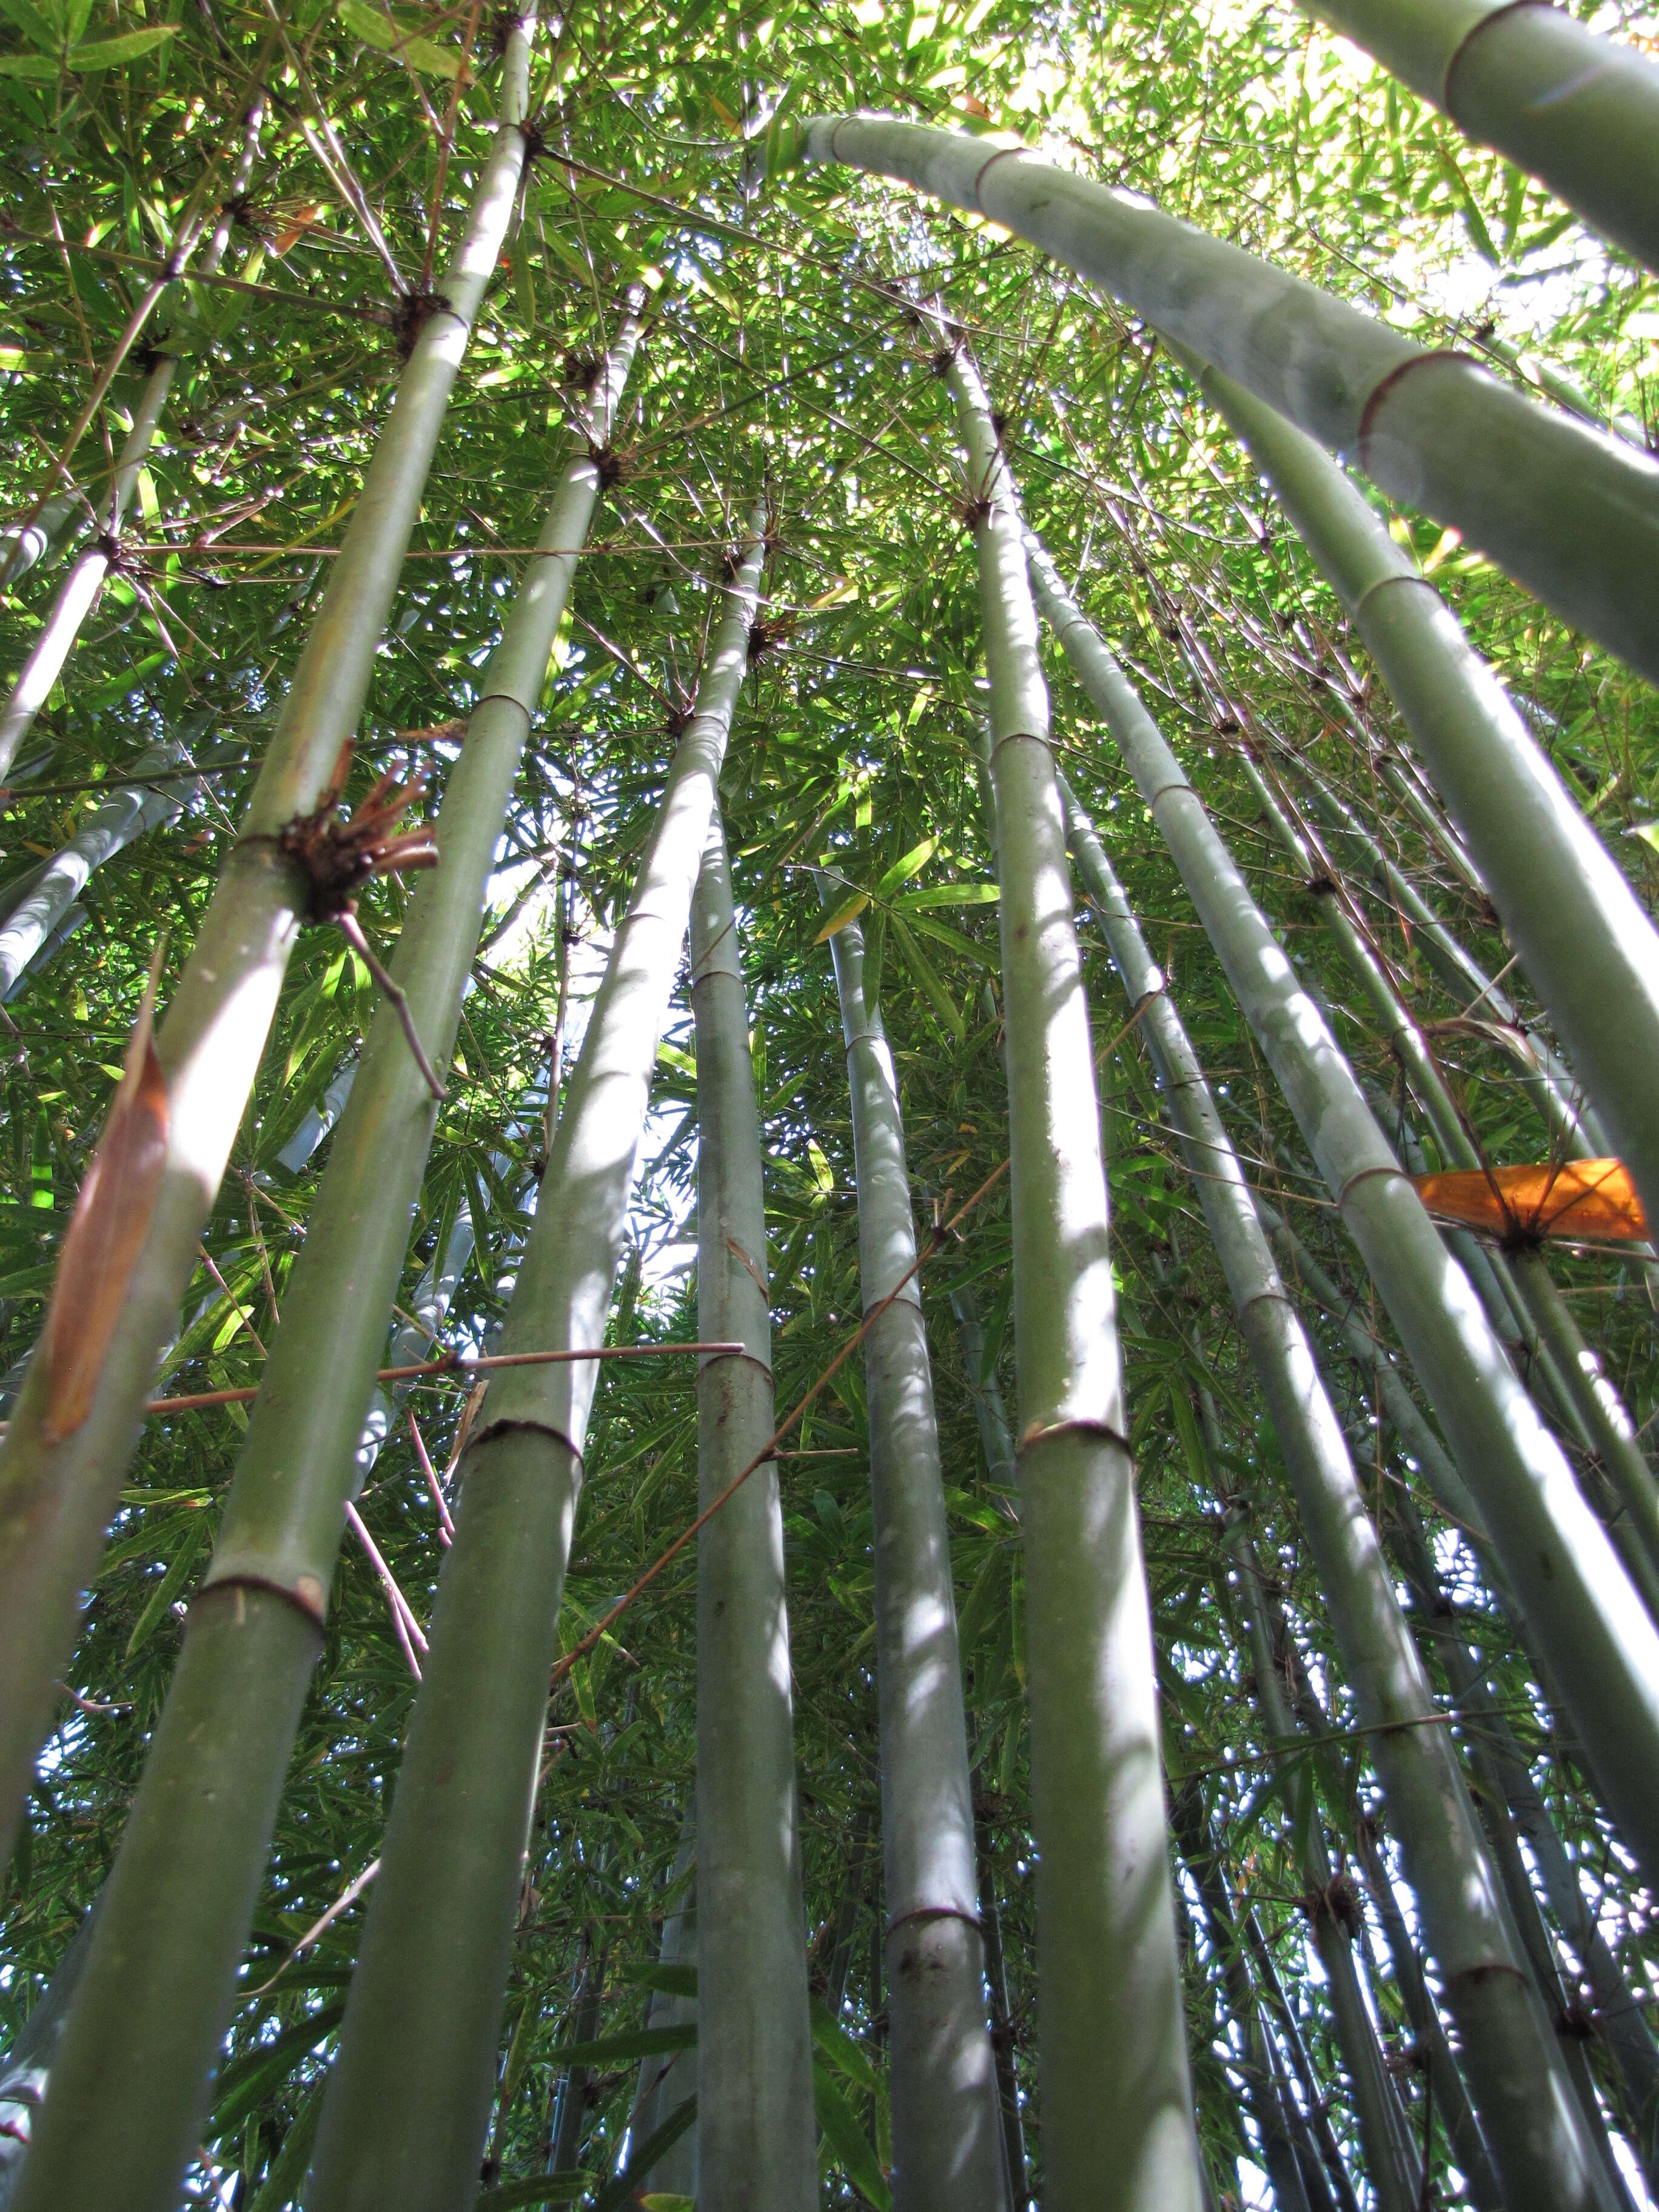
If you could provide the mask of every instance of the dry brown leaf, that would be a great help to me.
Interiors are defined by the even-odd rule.
[[[165,1167],[168,1115],[167,1082],[154,1046],[153,1018],[162,954],[158,948],[106,1127],[77,1199],[63,1249],[43,1337],[49,1390],[42,1430],[47,1442],[55,1443],[73,1433],[88,1417],[136,1264],[149,1228]]]
[[[1626,1168],[1615,1158],[1588,1158],[1556,1164],[1525,1165],[1445,1173],[1413,1178],[1414,1186],[1431,1213],[1487,1231],[1501,1238],[1518,1233],[1524,1238],[1571,1237],[1612,1241],[1643,1241],[1649,1234],[1644,1210]]]

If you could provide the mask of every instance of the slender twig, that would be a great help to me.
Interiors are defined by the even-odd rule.
[[[400,1644],[416,1682],[422,1679],[416,1651],[424,1658],[428,1650],[427,1638],[384,1557],[374,1542],[355,1504],[348,1500],[345,1508],[346,1519],[362,1547],[386,1595]]]
[[[265,1994],[295,1960],[316,1942],[334,1920],[348,1910],[379,1873],[380,1863],[378,1857],[369,1863],[319,1918],[298,1939],[268,1979],[246,1992],[250,1997]]]
[[[441,1543],[447,1547],[453,1542],[454,1525],[436,1472],[420,1431],[412,1407],[406,1413],[407,1422],[427,1485],[439,1514]]]
[[[526,1365],[692,1355],[733,1355],[744,1348],[736,1343],[675,1341],[663,1344],[560,1350],[469,1357],[458,1352],[431,1361],[377,1370],[377,1382],[416,1380],[435,1376],[465,1376]],[[258,1396],[259,1386],[254,1385],[151,1400],[143,1407],[147,1415],[204,1409],[251,1401]]]
[[[364,962],[380,988],[395,1008],[413,1055],[434,1099],[442,1103],[448,1097],[447,1090],[437,1076],[420,1040],[407,996],[375,955],[355,914],[348,908],[333,917],[341,932]]]

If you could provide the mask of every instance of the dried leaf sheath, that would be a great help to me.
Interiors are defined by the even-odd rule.
[[[90,1170],[82,1184],[66,1235],[41,1345],[49,1378],[42,1426],[48,1441],[56,1443],[82,1426],[90,1411],[125,1297],[148,1233],[165,1165],[168,1115],[167,1085],[154,1044],[154,1012],[161,958],[158,951],[127,1051],[123,1074]]]

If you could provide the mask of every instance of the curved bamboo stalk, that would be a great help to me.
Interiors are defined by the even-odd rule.
[[[562,1585],[598,1367],[587,1362],[507,1370],[494,1380],[461,1462],[455,1539],[444,1563],[430,1643],[319,2131],[307,2212],[332,2212],[392,2200],[413,2212],[450,2212],[474,2183],[494,2090],[496,2046]],[[676,749],[654,832],[606,965],[566,1099],[501,1342],[504,1352],[598,1346],[605,1336],[661,1028],[668,1006],[747,653],[763,552],[758,510],[699,685],[696,714]]]
[[[61,544],[83,507],[81,493],[70,489],[52,495],[40,507],[33,520],[11,526],[0,533],[0,588],[7,588],[52,553],[54,547]]]
[[[1379,321],[1238,248],[1197,231],[1126,192],[1059,169],[1020,148],[996,148],[963,134],[864,114],[817,118],[799,125],[796,140],[805,160],[884,173],[1001,224],[1110,292],[1334,452],[1349,453],[1382,490],[1460,530],[1542,600],[1652,680],[1659,680],[1659,604],[1647,583],[1659,564],[1659,465],[1628,446],[1516,393],[1462,356],[1419,349]]]
[[[531,27],[526,15],[507,41],[497,137],[480,177],[465,231],[445,280],[447,307],[428,320],[416,343],[291,686],[243,825],[155,1043],[165,1091],[164,1152],[158,1185],[88,1412],[63,1434],[57,1428],[49,1363],[34,1358],[0,1455],[0,1863],[8,1856],[18,1809],[73,1639],[80,1593],[91,1579],[103,1530],[133,1447],[161,1347],[168,1340],[258,1065],[311,887],[301,868],[278,848],[283,825],[316,805],[360,714],[428,465],[474,315],[501,254],[523,168]]]
[[[697,1601],[698,2189],[707,2205],[814,2212],[818,2200],[804,1905],[802,1897],[781,1512],[775,1462],[758,1468],[698,1536]],[[742,1342],[743,1354],[702,1360],[696,1379],[699,1511],[707,1510],[765,1447],[775,1429],[762,1140],[740,952],[725,838],[715,807],[690,911],[690,964],[697,1073],[698,1328],[703,1340]]]
[[[0,714],[0,781],[6,774],[69,658],[85,621],[96,605],[118,554],[119,537],[178,366],[178,355],[164,352],[149,374],[113,474],[109,496],[100,511],[101,535],[79,556],[63,583]],[[243,141],[230,191],[199,264],[201,275],[216,273],[230,241],[234,222],[234,206],[246,196],[252,178],[265,106],[264,93],[255,93],[245,118]],[[33,520],[21,527],[9,567],[9,577],[32,564],[25,557],[37,545],[45,552],[63,501],[49,500]]]
[[[1045,2201],[1051,2212],[1197,2212],[1202,2198],[1168,1869],[1159,1732],[1148,1601],[1127,1439],[1098,1109],[1043,682],[1017,502],[976,370],[960,349],[949,369],[970,482],[985,506],[975,524],[990,698],[1009,1090],[1022,1526],[1025,1536],[1034,1825],[1038,1841],[1038,1952]]]
[[[1407,1624],[1358,1485],[1346,1442],[1308,1341],[1278,1275],[1242,1168],[1189,1042],[1088,818],[1062,785],[1069,836],[1079,872],[1108,932],[1114,960],[1160,1065],[1175,1121],[1294,1488],[1301,1526],[1317,1559],[1355,1698],[1401,1843],[1413,1892],[1461,2038],[1471,2095],[1511,2207],[1605,2206],[1601,2179],[1513,1938],[1498,1886]],[[1033,570],[1046,599],[1045,556],[1033,550]]]
[[[1229,378],[1198,368],[1198,385],[1245,444],[1364,639],[1471,853],[1531,981],[1642,1194],[1651,1219],[1659,1221],[1659,1134],[1651,1103],[1659,1092],[1659,933],[1433,585],[1422,577],[1354,485],[1322,451]]]
[[[347,1499],[361,1474],[356,1452],[437,1110],[390,1006],[373,1024],[290,1283],[208,1571],[192,1607],[177,1669],[110,1885],[100,1932],[53,2083],[21,2203],[91,2202],[106,2192],[136,2206],[167,2203],[192,2147],[198,2100],[223,2028],[300,1710],[316,1655]],[[531,568],[491,661],[438,818],[444,863],[416,893],[393,969],[440,1064],[448,1062],[481,921],[484,888],[575,563],[573,551],[548,553]],[[547,518],[545,545],[579,545],[599,494],[599,468],[585,452],[571,462]],[[630,318],[611,358],[599,411],[608,424],[631,360],[636,328]],[[261,1723],[248,1729],[240,1704],[255,1682]],[[118,2096],[97,2089],[118,2075]]]
[[[912,1280],[877,1322],[866,1341],[873,1529],[895,2196],[899,2212],[1006,2212],[1010,2189],[998,2119],[998,2087],[982,1993],[985,1968],[965,1715],[932,1370],[920,1292]],[[863,1311],[869,1313],[915,1269],[914,1208],[896,1071],[879,1014],[865,1002],[863,933],[853,921],[831,938],[852,1102]]]
[[[1352,1073],[1167,744],[1097,632],[1081,616],[1039,542],[1026,540],[1040,600],[1088,695],[1101,711],[1166,842],[1205,928],[1429,1395],[1597,1775],[1606,1802],[1644,1865],[1659,1870],[1659,1632],[1510,1364],[1462,1269],[1445,1249],[1371,1115]]]
[[[1604,236],[1654,269],[1659,269],[1659,70],[1632,46],[1598,34],[1562,7],[1511,0],[1297,0],[1304,10],[1368,51],[1389,72],[1450,118],[1465,134],[1539,179]]]

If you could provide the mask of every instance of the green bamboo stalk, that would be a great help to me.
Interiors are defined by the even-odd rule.
[[[633,2153],[677,2112],[686,2098],[696,2094],[696,2057],[684,2051],[650,2055],[641,2061],[635,2103],[629,2118],[630,2172]],[[673,1900],[664,1918],[659,1948],[659,1965],[696,1971],[700,1963],[696,1900],[695,1799],[682,1823],[680,1846],[671,1873],[669,1887]],[[696,2197],[698,2184],[698,2130],[695,2122],[653,2166],[650,2177],[654,2191]],[[695,2026],[698,2014],[697,1996],[658,1990],[653,1995],[647,2015],[647,2028]],[[552,2159],[550,2170],[557,2170],[558,2160]]]
[[[1534,1331],[1548,1362],[1547,1371],[1566,1411],[1621,1499],[1639,1557],[1632,1558],[1622,1541],[1619,1549],[1651,1611],[1659,1577],[1659,1486],[1637,1439],[1635,1425],[1597,1356],[1585,1342],[1544,1262],[1536,1253],[1486,1255],[1486,1268],[1499,1297],[1506,1298]],[[1388,1042],[1421,1103],[1446,1167],[1477,1172],[1483,1164],[1421,1029],[1394,987],[1338,883],[1332,881],[1318,902],[1322,916],[1381,1020]],[[1308,882],[1323,875],[1307,839],[1285,811],[1255,761],[1244,756],[1243,771],[1279,843]]]
[[[507,43],[496,143],[483,168],[465,233],[444,280],[447,307],[428,319],[416,343],[282,712],[246,816],[155,1042],[167,1089],[166,1154],[160,1187],[88,1416],[64,1437],[53,1434],[47,1362],[34,1360],[0,1451],[0,1863],[6,1859],[30,1771],[73,1644],[81,1591],[92,1581],[103,1531],[136,1443],[161,1347],[168,1340],[254,1076],[311,887],[302,868],[277,845],[284,824],[315,806],[361,711],[447,404],[477,310],[501,254],[523,168],[532,20],[526,14]]]
[[[82,495],[72,487],[51,495],[33,518],[0,531],[0,588],[9,588],[40,562],[47,559],[68,535],[84,507]]]
[[[1546,603],[1653,680],[1659,679],[1659,603],[1647,584],[1659,562],[1659,465],[1626,445],[1519,395],[1462,356],[1420,349],[1381,322],[1238,248],[1190,228],[1127,192],[1061,170],[1018,147],[989,147],[983,139],[876,116],[818,117],[798,125],[793,143],[810,163],[842,162],[896,179],[1002,225],[1109,291],[1336,453],[1349,453],[1383,491],[1455,526]]]
[[[1522,964],[1654,1218],[1659,1221],[1659,1129],[1650,1107],[1659,1091],[1659,933],[1451,612],[1352,483],[1316,446],[1227,377],[1198,368],[1198,385],[1246,445],[1362,635],[1479,869]]]
[[[107,502],[100,512],[100,535],[74,562],[36,636],[0,717],[0,781],[4,777],[72,651],[83,624],[96,605],[118,550],[119,537],[178,366],[179,355],[164,351],[149,373],[114,472]],[[254,93],[244,120],[244,136],[230,190],[198,264],[201,276],[217,272],[233,234],[235,206],[246,195],[252,181],[265,108],[263,91]],[[32,565],[22,557],[38,543],[45,551],[59,503],[52,500],[19,536],[12,564]]]
[[[1357,1481],[1344,1437],[1308,1340],[1273,1263],[1246,1178],[1159,971],[1152,961],[1093,827],[1062,783],[1068,832],[1079,873],[1107,929],[1114,960],[1158,1061],[1171,1111],[1270,1412],[1296,1498],[1300,1524],[1318,1562],[1358,1712],[1370,1734],[1370,1753],[1396,1824],[1413,1888],[1462,2044],[1470,2092],[1512,2208],[1604,2204],[1601,2178],[1518,1954],[1482,1837]],[[1045,556],[1033,550],[1032,568],[1045,602],[1054,605]]]
[[[1033,1817],[1038,1844],[1037,1911],[1045,2202],[1050,2212],[1196,2212],[1202,2200],[1169,1879],[1153,1650],[1125,1419],[1092,1049],[1071,904],[1035,612],[1024,573],[1019,513],[976,370],[959,349],[949,371],[971,483],[988,505],[975,524],[991,715],[1009,1090],[1022,1520],[1026,1551]]]
[[[984,1960],[965,1717],[939,1447],[926,1328],[919,1291],[912,1279],[876,1322],[866,1340],[874,1556],[895,2196],[899,2212],[1007,2212],[1009,2184],[998,2119],[996,2070],[983,2000]],[[915,1270],[914,1209],[896,1070],[879,1013],[865,1000],[863,933],[852,921],[831,938],[852,1102],[863,1311],[871,1312]]]
[[[308,2212],[340,2212],[394,2202],[409,2212],[447,2212],[466,2201],[487,2127],[520,1874],[596,1370],[590,1361],[507,1370],[494,1381],[461,1463],[455,1539],[444,1563],[431,1638],[317,2142]],[[611,1301],[659,1040],[668,1006],[747,653],[764,549],[758,509],[699,684],[696,713],[674,753],[656,826],[606,965],[565,1101],[501,1341],[503,1352],[599,1346]]]
[[[193,2146],[208,2073],[224,2028],[298,1714],[318,1649],[346,1499],[362,1476],[356,1452],[438,1109],[392,1007],[384,1006],[372,1026],[286,1296],[210,1565],[190,1615],[179,1664],[116,1865],[94,1949],[54,2079],[21,2203],[89,2201],[117,2182],[134,2206],[167,2203]],[[480,924],[485,885],[574,570],[575,554],[562,549],[532,565],[490,664],[438,818],[443,861],[414,897],[392,970],[439,1066],[448,1063]],[[599,469],[584,448],[571,462],[550,509],[542,544],[566,550],[580,544],[599,493]],[[631,360],[638,327],[630,315],[610,357],[594,416],[608,427]],[[249,1681],[258,1682],[261,1725],[241,1735]]]
[[[697,1869],[700,1947],[696,2075],[699,2190],[708,2205],[814,2212],[818,2200],[805,1924],[798,1825],[782,1520],[775,1462],[760,1466],[699,1535],[697,1572]],[[697,1374],[699,1509],[706,1511],[764,1450],[775,1428],[762,1144],[740,949],[725,839],[715,807],[691,907],[690,964],[697,1071],[698,1332],[703,1341],[742,1343],[742,1354],[706,1356]]]
[[[1632,46],[1597,34],[1564,8],[1498,0],[1297,0],[1303,10],[1368,51],[1390,73],[1449,117],[1465,134],[1543,183],[1594,228],[1653,269],[1659,269],[1659,70]]]
[[[1073,667],[1103,716],[1166,842],[1247,1020],[1258,1038],[1439,1417],[1462,1475],[1478,1500],[1528,1624],[1592,1762],[1608,1807],[1644,1866],[1659,1870],[1659,1632],[1494,1335],[1463,1272],[1446,1249],[1372,1117],[1353,1075],[1170,750],[1094,629],[1084,620],[1038,542],[1027,538],[1039,595]]]
[[[23,972],[39,960],[54,932],[93,874],[122,850],[152,830],[176,820],[192,787],[192,776],[174,773],[188,757],[185,745],[169,739],[146,749],[135,764],[135,773],[153,775],[150,784],[133,783],[114,791],[97,806],[69,842],[46,863],[0,924],[0,1002],[12,997]]]

